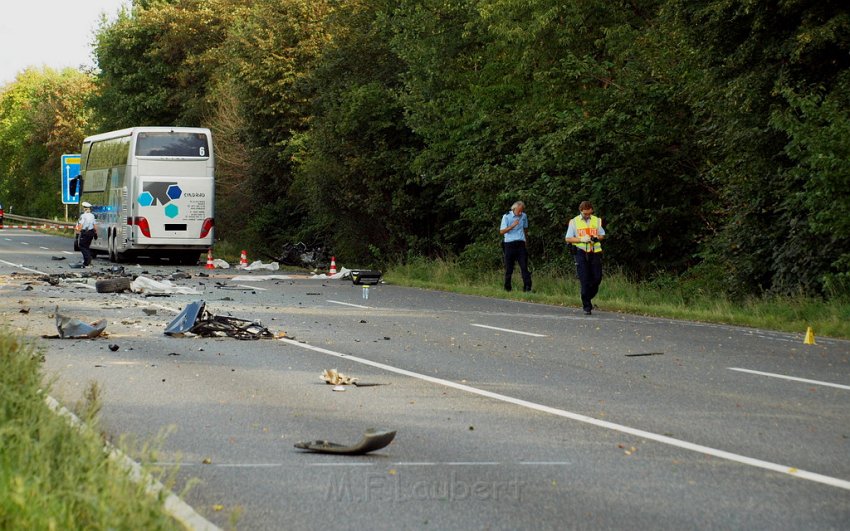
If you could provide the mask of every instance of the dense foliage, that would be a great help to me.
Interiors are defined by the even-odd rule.
[[[608,261],[639,278],[678,274],[685,282],[735,295],[771,292],[833,295],[850,293],[850,53],[850,10],[837,0],[469,0],[345,0],[137,0],[131,9],[97,30],[95,54],[100,65],[84,124],[101,130],[140,124],[206,125],[214,129],[219,157],[218,236],[267,246],[272,254],[282,241],[323,241],[352,264],[420,256],[457,256],[476,267],[499,267],[498,220],[515,199],[525,200],[530,218],[533,267],[561,269],[569,264],[562,241],[567,222],[582,199],[592,199],[611,236],[605,248]],[[20,177],[22,151],[7,139],[19,108],[10,103],[28,82],[23,78],[4,88],[0,136],[0,187]],[[26,155],[49,167],[48,153]]]

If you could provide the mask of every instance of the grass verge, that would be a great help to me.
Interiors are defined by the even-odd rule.
[[[163,493],[156,497],[146,494],[144,485],[132,482],[125,470],[104,453],[104,442],[99,436],[95,417],[99,409],[97,386],[91,385],[78,415],[92,430],[78,430],[48,408],[44,397],[50,390],[43,385],[40,368],[42,353],[8,330],[0,329],[0,529],[181,529],[180,525],[163,511]]]
[[[811,325],[816,335],[850,339],[850,301],[831,301],[802,297],[766,297],[735,301],[722,296],[706,293],[670,279],[651,283],[635,282],[618,272],[606,272],[598,295],[594,300],[601,310],[714,323],[728,324],[796,333],[803,335]],[[490,297],[580,308],[579,284],[573,268],[533,273],[533,293],[523,293],[517,289],[506,293],[502,288],[504,272],[500,271],[471,271],[455,261],[435,260],[418,260],[390,267],[384,276],[385,280],[394,284]],[[514,276],[514,288],[521,287],[518,268]]]

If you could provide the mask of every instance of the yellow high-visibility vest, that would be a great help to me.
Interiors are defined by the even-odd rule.
[[[591,215],[589,221],[585,222],[584,217],[580,215],[574,218],[577,238],[580,238],[585,235],[593,237],[598,237],[599,229],[601,226],[601,219],[595,216]],[[590,242],[586,243],[578,243],[574,244],[580,249],[586,252],[591,252],[593,253],[602,252],[601,243],[599,242]]]

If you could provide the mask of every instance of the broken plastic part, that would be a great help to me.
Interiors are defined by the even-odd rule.
[[[224,316],[217,316],[205,311],[205,302],[201,300],[188,304],[184,310],[166,327],[164,334],[177,337],[190,333],[204,337],[230,337],[243,340],[252,340],[266,338],[274,338],[273,334],[259,322]]]
[[[60,313],[57,305],[55,312],[55,319],[60,338],[93,338],[102,334],[107,325],[107,321],[102,319],[89,324],[83,322],[78,319],[65,316]]]
[[[202,299],[188,304],[171,322],[166,328],[164,334],[172,336],[181,336],[186,333],[191,331],[197,320],[199,315],[204,311],[205,303]]]
[[[369,429],[364,434],[360,441],[356,444],[352,446],[348,446],[321,440],[295,443],[295,447],[313,452],[320,453],[351,455],[360,455],[384,448],[392,442],[396,434],[396,430],[379,430]]]

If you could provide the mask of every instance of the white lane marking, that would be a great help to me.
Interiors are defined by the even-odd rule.
[[[219,528],[196,512],[193,508],[142,469],[140,464],[107,442],[104,449],[108,454],[108,458],[124,469],[131,481],[144,487],[146,493],[155,495],[164,494],[165,498],[163,504],[167,512],[185,527],[194,530],[219,530]],[[63,406],[53,396],[47,395],[45,401],[50,409],[59,416],[64,417],[67,422],[78,431],[87,435],[94,435],[90,427],[82,422],[76,415]]]
[[[8,238],[3,238],[7,241],[12,241],[12,239]]]
[[[41,246],[38,248],[45,250],[50,250],[50,249],[46,247]]]
[[[496,327],[480,324],[471,323],[471,326],[501,331],[505,332],[518,334],[531,336],[536,337],[547,337],[546,335],[508,329]]]
[[[357,467],[355,466],[365,467],[374,466],[374,463],[312,463],[308,466],[324,467],[345,466]]]
[[[850,390],[850,386],[846,385],[808,379],[784,375],[739,368],[729,367],[730,370],[759,375],[806,383],[814,384],[824,386],[833,387],[841,389]]]
[[[62,253],[70,255],[78,254],[73,252],[63,250]]]
[[[21,264],[17,264],[0,259],[0,263],[2,263],[9,266],[18,268],[27,271],[43,275],[48,274],[41,271],[33,269],[26,267]]]
[[[522,465],[539,466],[566,466],[571,465],[571,462],[563,461],[554,461],[550,462],[544,461],[530,461],[526,462],[519,462],[518,464]]]
[[[25,242],[21,241],[23,242],[19,242],[23,245],[31,245],[27,242]]]
[[[223,468],[267,468],[282,467],[284,463],[258,463],[256,464],[219,464],[216,466]]]
[[[369,307],[355,304],[348,303],[332,300],[328,300],[325,302],[347,306],[365,309],[370,309]]]
[[[683,449],[724,459],[746,465],[784,474],[834,487],[850,490],[850,481],[803,470],[793,467],[761,460],[639,429],[536,403],[485,390],[439,378],[434,377],[366,359],[321,348],[286,338],[282,338],[278,340],[287,344],[385,370],[394,373],[410,377],[481,396],[584,423],[632,435]]]
[[[267,289],[268,288],[264,288],[255,286],[249,286],[240,284],[236,284],[236,286],[244,288],[249,290],[266,291]]]

